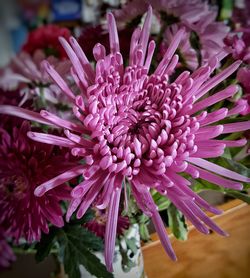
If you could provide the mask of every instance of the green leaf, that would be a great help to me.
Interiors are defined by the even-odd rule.
[[[250,204],[250,196],[247,194],[240,192],[232,190],[227,190],[226,193],[231,196],[235,198],[239,199],[249,204]]]
[[[216,164],[217,164],[225,168],[229,169],[242,175],[250,178],[250,169],[246,167],[240,163],[230,159],[224,157],[220,157],[213,160]],[[250,188],[250,184],[245,183],[244,186],[245,189]]]
[[[170,227],[173,233],[176,238],[182,240],[186,240],[188,231],[187,226],[185,222],[185,219],[181,212],[172,204],[171,204],[167,210],[168,216],[169,227]]]
[[[101,238],[96,236],[96,235],[85,228],[83,227],[73,227],[69,226],[69,229],[66,230],[67,233],[70,238],[76,242],[80,240],[82,245],[83,244],[86,247],[96,251],[102,251],[103,249],[103,242]]]
[[[78,219],[77,219],[75,214],[74,213],[70,221],[70,224],[76,225],[77,224],[83,224],[88,222],[94,218],[95,214],[93,210],[89,209],[84,215],[82,218]]]
[[[221,5],[220,16],[220,20],[223,20],[230,19],[231,15],[232,17],[232,12],[234,4],[234,1],[232,0],[222,0],[220,4]]]
[[[167,199],[167,198],[156,191],[152,191],[152,196],[154,201],[157,206],[159,211],[162,211],[167,209],[170,204],[171,203],[169,199]]]
[[[222,156],[227,159],[232,159],[232,157],[231,153],[230,148],[225,148],[224,152]]]
[[[79,225],[72,226],[68,225],[64,229],[61,234],[60,239],[60,246],[62,249],[65,271],[69,276],[69,278],[76,278],[80,277],[79,265],[83,265],[91,274],[99,278],[109,278],[113,277],[112,273],[109,273],[106,268],[96,256],[90,252],[89,248],[96,249],[100,248],[101,244],[101,239],[100,239]]]
[[[43,261],[50,253],[50,252],[54,245],[56,241],[56,237],[58,233],[59,229],[54,227],[51,227],[49,233],[47,234],[42,234],[42,236],[40,242],[37,243],[35,247],[36,251],[37,251],[35,257],[36,261],[39,262]]]
[[[193,191],[198,192],[202,191],[203,190],[208,190],[223,191],[223,188],[220,187],[209,182],[205,180],[199,179],[191,179],[192,185],[192,187]]]

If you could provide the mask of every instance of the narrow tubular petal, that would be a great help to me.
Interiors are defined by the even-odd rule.
[[[54,81],[65,94],[73,103],[75,99],[75,95],[74,94],[68,86],[67,84],[54,68],[50,65],[48,61],[43,61],[42,63],[42,67],[45,69],[48,74]]]
[[[131,41],[130,44],[130,49],[129,60],[129,64],[132,65],[133,63],[134,52],[137,45],[138,45],[138,41],[140,37],[141,29],[140,27],[139,27],[135,29],[132,35]]]
[[[88,84],[87,83],[85,77],[84,78],[85,72],[79,59],[67,41],[63,37],[59,37],[59,40],[66,52],[74,68],[76,73],[84,88],[86,88],[90,85]]]
[[[211,148],[209,147],[216,148],[223,147],[223,148],[225,147],[224,140],[212,140],[214,139],[206,140],[205,139],[202,141],[197,142],[198,149],[199,147],[204,148],[204,147],[207,148]]]
[[[245,182],[250,182],[250,178],[244,176],[232,171],[222,167],[213,163],[199,158],[194,158],[190,157],[186,160],[193,164],[197,165],[197,166],[208,170],[223,176],[231,179],[240,181]]]
[[[143,53],[142,52],[142,57],[141,64],[139,65],[143,65],[147,49],[148,42],[149,38],[151,25],[152,17],[152,8],[153,7],[149,6],[145,21],[144,22],[140,38],[139,43],[141,46]]]
[[[182,182],[181,183],[178,179],[179,176],[177,174],[173,174],[171,177],[171,179],[176,185],[177,183],[179,188],[180,186],[181,191],[185,193],[188,196],[186,197],[191,197],[198,205],[202,207],[208,211],[209,211],[215,214],[221,214],[222,212],[222,211],[215,208],[209,204],[204,200],[197,194],[194,192],[186,185]],[[193,165],[189,165],[190,168]]]
[[[192,110],[189,112],[192,114],[200,110],[210,106],[222,100],[230,97],[234,95],[238,90],[238,86],[236,85],[231,85],[225,89],[211,96],[206,98],[203,100],[199,102],[194,104]]]
[[[207,146],[208,147],[202,146],[202,147],[197,144],[198,148],[197,152],[195,152],[192,156],[192,157],[207,158],[211,158],[220,156],[224,153],[225,145],[223,144],[219,146],[213,147],[211,152],[211,147]]]
[[[168,196],[169,198],[173,203],[183,214],[195,227],[198,230],[202,233],[207,234],[209,234],[209,231],[207,227],[202,223],[197,215],[192,211],[191,206],[187,203],[189,203],[189,200],[181,199],[178,193],[171,192],[171,190],[168,191]]]
[[[220,52],[216,54],[217,59],[218,57],[218,62],[219,62],[225,58],[225,57],[229,55],[227,51],[223,50],[220,51]]]
[[[82,218],[84,214],[85,214],[87,210],[95,199],[96,197],[99,193],[103,186],[103,183],[101,179],[98,179],[95,184],[92,185],[90,189],[84,197],[83,201],[82,199],[82,204],[80,205],[76,215],[78,219]]]
[[[144,67],[148,70],[149,70],[151,63],[154,52],[156,45],[154,41],[150,41],[149,45],[148,46],[147,56],[146,59]]]
[[[207,115],[205,118],[200,121],[199,122],[201,126],[205,126],[215,122],[219,121],[223,119],[227,116],[228,116],[228,109],[226,108],[222,108],[218,110],[210,113],[208,114]]]
[[[83,198],[84,196],[87,192],[92,186],[93,185],[97,183],[100,187],[100,185],[106,182],[106,180],[110,177],[108,176],[110,175],[105,172],[101,171],[97,171],[88,179],[86,179],[75,187],[71,192],[71,193],[72,198],[78,199],[79,198]]]
[[[235,62],[224,70],[210,79],[204,84],[201,87],[197,92],[196,95],[196,99],[198,99],[202,97],[204,95],[211,89],[215,87],[217,85],[224,80],[234,72],[237,70],[241,63],[241,61],[237,61]]]
[[[112,267],[114,253],[115,249],[115,244],[117,228],[117,224],[119,207],[120,198],[121,192],[121,188],[116,188],[112,193],[109,205],[107,221],[105,233],[105,252],[104,250],[105,261],[108,271],[113,272],[113,265]]]
[[[229,111],[227,116],[229,117],[235,115],[239,114],[240,113],[245,110],[247,106],[247,102],[243,102],[245,103],[238,103],[231,109]]]
[[[203,212],[196,204],[192,202],[188,202],[188,203],[190,206],[190,207],[195,214],[196,215],[210,228],[219,234],[223,236],[227,236],[229,235],[225,232],[219,227]]]
[[[58,227],[63,227],[64,223],[62,216],[58,216],[60,215],[58,213],[54,214],[52,213],[53,211],[54,210],[49,208],[50,204],[46,204],[46,206],[44,207],[42,212],[50,222],[54,225]]]
[[[132,188],[133,195],[135,198],[137,202],[138,206],[144,213],[146,215],[150,217],[152,216],[152,211],[155,211],[157,208],[154,202],[149,193],[148,188],[144,184],[140,184],[138,181],[134,180],[133,179],[131,188]]]
[[[202,169],[195,166],[191,166],[190,164],[190,167],[192,167],[197,170],[198,170],[200,174],[200,178],[201,178],[217,185],[221,186],[225,188],[229,188],[239,190],[241,190],[243,186],[242,185],[241,183],[238,183],[234,181],[223,178],[212,173]]]
[[[68,121],[60,118],[45,110],[41,110],[40,113],[41,116],[52,123],[60,127],[69,129],[70,130],[77,132],[83,132],[85,131],[84,127],[75,123],[71,122]]]
[[[84,181],[80,183],[75,187],[72,189],[71,193],[71,197],[74,199],[81,199],[81,201],[84,196],[96,181],[97,180],[84,180]]]
[[[109,201],[111,193],[114,189],[114,186],[115,176],[111,176],[104,184],[103,193],[102,191],[101,196],[96,206],[99,209],[103,209],[107,208]]]
[[[200,128],[196,134],[196,138],[195,136],[196,141],[203,141],[205,137],[207,139],[218,137],[217,136],[221,134],[222,134],[223,130],[223,125],[218,125],[216,126],[212,126],[204,127]]]
[[[71,141],[66,138],[58,136],[43,133],[31,132],[31,131],[27,133],[27,136],[31,139],[35,141],[52,145],[54,145],[71,148],[78,146],[73,142]]]
[[[179,57],[176,53],[171,60],[171,61],[165,69],[164,68],[163,75],[170,75],[173,71],[178,63],[179,59]]]
[[[211,140],[214,142],[222,143],[226,145],[226,147],[239,147],[244,146],[247,142],[247,140],[245,139],[241,139],[239,140]]]
[[[157,67],[155,71],[155,74],[158,75],[162,74],[164,70],[168,65],[171,59],[175,52],[178,47],[181,40],[185,31],[183,30],[185,29],[180,29],[175,35],[171,42],[169,47],[166,52],[162,60]]]
[[[152,220],[157,233],[159,236],[159,237],[164,249],[171,259],[175,261],[177,260],[177,258],[172,247],[169,239],[165,228],[161,218],[157,210],[156,210],[152,212]]]
[[[120,52],[119,39],[117,29],[116,23],[114,17],[112,13],[108,13],[107,16],[108,25],[109,33],[110,51],[113,54],[117,52]]]
[[[84,170],[82,165],[75,167],[67,171],[40,185],[35,189],[34,194],[39,197],[43,196],[46,192],[57,187],[58,186],[72,179],[73,178],[82,174]]]
[[[72,141],[76,143],[81,145],[82,147],[87,148],[94,148],[92,147],[96,144],[91,141],[86,139],[85,139],[82,137],[72,133],[68,130],[64,130],[66,131],[64,132],[67,137]]]
[[[223,126],[224,128],[222,133],[224,134],[227,133],[231,133],[235,132],[246,131],[250,129],[250,121],[243,121],[245,122],[241,122],[225,124]]]
[[[0,114],[4,114],[12,116],[15,116],[24,119],[37,122],[48,125],[54,125],[49,121],[48,121],[42,117],[39,113],[35,112],[15,106],[7,105],[0,105]]]
[[[69,41],[70,41],[72,47],[77,55],[77,56],[81,63],[85,73],[88,79],[91,84],[94,83],[95,75],[95,73],[91,65],[84,52],[74,37],[70,37]]]
[[[77,209],[82,200],[80,199],[82,198],[77,198],[79,199],[72,199],[69,204],[69,206],[67,210],[66,216],[66,220],[68,223],[72,215]]]

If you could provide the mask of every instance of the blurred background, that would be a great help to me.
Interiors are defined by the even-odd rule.
[[[50,23],[54,23],[61,26],[68,27],[76,36],[79,35],[80,27],[91,24],[94,24],[98,22],[102,15],[102,11],[117,7],[123,2],[118,0],[50,0],[0,0],[0,38],[1,36],[0,45],[0,67],[4,66],[9,62],[11,57],[16,53],[20,51],[22,46],[26,40],[28,32],[42,25]]]

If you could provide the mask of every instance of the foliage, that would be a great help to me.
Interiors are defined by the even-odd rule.
[[[69,278],[76,278],[81,277],[80,272],[79,265],[83,265],[91,274],[99,278],[110,278],[114,276],[107,271],[105,266],[101,262],[93,253],[93,251],[103,251],[103,243],[101,239],[88,230],[82,227],[82,224],[89,220],[91,217],[91,212],[89,212],[79,221],[73,220],[62,228],[51,227],[49,234],[43,234],[40,242],[36,246],[36,259],[39,263],[46,258],[51,252],[55,253],[59,258],[60,262],[64,264],[65,272],[68,274]]]

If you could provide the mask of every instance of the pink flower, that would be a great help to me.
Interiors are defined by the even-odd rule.
[[[41,198],[35,196],[34,191],[39,184],[51,178],[55,173],[60,174],[73,166],[65,152],[58,153],[58,149],[51,146],[47,146],[30,140],[26,135],[30,128],[27,122],[23,122],[20,128],[14,127],[11,134],[2,128],[0,130],[0,206],[1,210],[0,221],[1,226],[6,230],[6,235],[15,238],[18,242],[20,238],[24,238],[29,242],[40,240],[41,232],[47,233],[49,229],[48,222],[59,227],[63,226],[64,222],[62,217],[63,213],[60,207],[60,201],[69,198],[69,188],[64,185],[60,188],[51,190]]]
[[[234,1],[234,5],[232,13],[232,17],[231,19],[237,29],[240,28],[249,27],[250,25],[250,4],[249,0],[244,0],[240,1]]]
[[[237,73],[237,79],[242,86],[243,87],[243,91],[244,93],[243,98],[238,101],[239,104],[244,103],[245,103],[246,106],[244,111],[241,112],[241,114],[246,115],[250,113],[250,69],[245,67],[244,68],[240,68]]]
[[[39,98],[49,103],[54,105],[60,103],[66,103],[65,97],[61,93],[57,85],[52,84],[51,80],[48,75],[41,67],[41,63],[46,57],[44,53],[40,50],[37,50],[32,56],[26,52],[22,52],[13,58],[9,66],[1,73],[0,78],[0,88],[7,90],[14,90],[19,89],[21,94],[24,96],[20,104],[21,106],[27,99],[31,99]],[[70,64],[68,60],[63,60],[61,61],[54,57],[50,55],[47,59],[57,70],[65,79],[69,73],[70,69]]]
[[[119,28],[123,28],[126,24],[130,22],[137,17],[142,15],[148,10],[148,5],[152,5],[154,11],[161,12],[166,12],[166,14],[174,19],[174,17],[178,19],[183,22],[194,23],[201,18],[206,14],[208,9],[208,5],[202,1],[198,0],[187,0],[189,1],[181,0],[153,0],[155,1],[149,0],[133,0],[128,2],[121,8],[123,9],[114,10],[114,14],[116,18],[117,22]]]
[[[180,64],[192,70],[196,69],[198,66],[198,60],[197,53],[192,47],[189,40],[190,36],[190,33],[185,32],[182,38],[178,47],[180,54],[184,61],[180,61]],[[163,37],[163,40],[160,46],[160,57],[162,58],[167,50],[170,43],[173,39],[175,35],[178,31],[180,29],[178,25],[177,24],[173,24],[168,28],[166,30]]]
[[[6,240],[5,234],[2,228],[0,228],[0,270],[10,267],[11,263],[15,261],[16,258],[11,248],[8,244]]]
[[[154,73],[148,74],[155,47],[155,41],[148,42],[153,9],[149,8],[143,27],[135,30],[131,38],[130,55],[128,66],[124,65],[120,51],[118,34],[114,17],[110,12],[107,16],[110,42],[110,51],[108,55],[104,46],[97,44],[92,51],[97,62],[94,70],[80,47],[74,38],[70,38],[69,42],[62,38],[60,40],[72,63],[74,70],[74,78],[81,92],[77,98],[53,67],[45,61],[44,66],[47,72],[75,105],[73,111],[79,122],[73,123],[63,120],[56,116],[43,111],[41,115],[13,107],[0,106],[0,112],[35,119],[40,122],[47,121],[64,128],[66,137],[34,132],[29,132],[28,136],[36,141],[70,148],[73,155],[84,158],[84,164],[76,163],[74,168],[42,184],[35,189],[35,195],[41,197],[73,177],[82,174],[85,179],[71,191],[72,198],[66,215],[67,221],[76,210],[78,219],[83,216],[93,202],[98,209],[107,209],[108,216],[105,234],[105,259],[108,270],[112,271],[112,261],[114,252],[120,199],[125,181],[130,183],[133,195],[142,211],[152,219],[164,248],[172,259],[177,260],[161,219],[150,193],[150,189],[156,190],[171,200],[174,204],[194,225],[200,232],[208,234],[210,228],[222,235],[227,235],[202,211],[205,209],[217,215],[222,212],[211,206],[191,190],[189,181],[179,173],[186,173],[195,178],[199,177],[221,186],[236,189],[242,189],[242,182],[250,182],[248,178],[206,160],[223,154],[225,147],[235,147],[244,145],[247,140],[230,141],[215,139],[222,134],[247,130],[250,126],[250,121],[220,125],[215,123],[225,118],[240,113],[245,107],[240,105],[230,110],[224,108],[208,113],[206,108],[235,94],[238,90],[238,86],[232,85],[206,98],[203,97],[213,88],[233,73],[241,65],[238,61],[211,78],[210,76],[219,62],[217,57],[213,57],[209,62],[191,74],[186,70],[174,80],[170,79],[169,73],[173,72],[178,62],[178,55],[174,55],[184,33],[182,29],[178,31]]]
[[[206,12],[206,14],[201,16],[201,18],[194,23],[187,23],[188,31],[195,32],[198,38],[198,43],[200,44],[200,48],[202,59],[203,64],[216,55],[221,52],[224,45],[223,41],[226,36],[230,30],[228,26],[222,22],[216,22],[217,13],[217,9],[213,7]]]
[[[245,62],[243,63],[250,64],[250,29],[247,30],[246,29],[241,38],[236,34],[234,34],[236,35],[230,34],[224,39],[226,46],[225,48],[228,53],[231,53],[233,58],[236,59],[240,59]]]
[[[214,6],[209,6],[208,3],[200,0],[179,0],[175,1],[163,0],[135,0],[127,2],[121,10],[114,11],[118,24],[122,29],[129,22],[145,13],[149,4],[153,7],[157,16],[161,13],[162,21],[162,27],[165,27],[166,31],[163,36],[163,45],[169,46],[170,42],[169,39],[173,30],[177,28],[180,29],[186,27],[185,42],[183,37],[183,39],[179,47],[183,59],[182,63],[186,66],[193,70],[198,67],[198,63],[203,64],[216,55],[221,51],[224,44],[223,40],[229,31],[229,28],[222,22],[216,22],[217,10]],[[190,41],[195,41],[196,47],[190,45]],[[193,38],[193,34],[195,34],[195,38]]]
[[[105,210],[94,209],[95,215],[95,217],[85,224],[83,225],[98,236],[102,238],[106,237],[105,236],[105,229],[106,227],[108,214],[107,213]],[[122,235],[124,232],[124,231],[128,229],[130,224],[129,221],[128,217],[121,216],[120,212],[118,217],[117,224],[117,233],[118,235]]]

